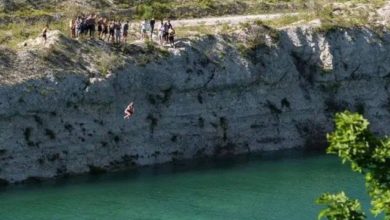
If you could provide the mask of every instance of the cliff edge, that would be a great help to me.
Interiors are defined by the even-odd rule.
[[[43,49],[34,41],[25,42],[26,48],[17,52],[2,49],[1,57],[0,114],[0,179],[8,183],[91,172],[108,171],[185,159],[213,156],[217,157],[229,155],[296,148],[314,150],[326,147],[325,133],[331,129],[333,113],[347,109],[361,112],[372,122],[373,130],[381,134],[390,133],[389,83],[390,69],[390,36],[388,32],[378,33],[369,29],[339,29],[323,32],[310,26],[286,28],[276,31],[260,25],[248,26],[240,32],[182,40],[176,49],[162,50],[150,45],[132,45],[123,49],[110,48],[95,42],[84,44],[63,37],[61,33],[50,32],[51,42]],[[136,112],[130,121],[123,120],[123,109],[131,101],[135,102]],[[109,68],[119,61],[118,68]]]

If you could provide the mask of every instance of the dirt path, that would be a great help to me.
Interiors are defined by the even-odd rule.
[[[275,14],[270,14],[252,15],[234,16],[216,17],[204,18],[194,19],[190,19],[176,20],[172,21],[172,24],[176,27],[194,26],[211,25],[216,25],[221,23],[234,24],[238,24],[244,22],[256,20],[267,20],[279,18],[285,16],[292,16],[300,14],[298,13],[279,13]]]
[[[175,28],[179,27],[186,27],[207,26],[211,26],[220,24],[224,24],[237,25],[245,22],[259,20],[268,20],[280,18],[284,16],[295,16],[300,14],[298,13],[276,13],[275,14],[271,14],[249,15],[245,15],[214,17],[202,18],[190,19],[172,20],[171,23]],[[131,24],[131,25],[134,30],[138,30],[141,22],[135,22]],[[138,38],[133,43],[143,43],[143,41]],[[156,33],[153,37],[154,41],[158,41]],[[159,21],[156,21],[156,27],[159,28]]]

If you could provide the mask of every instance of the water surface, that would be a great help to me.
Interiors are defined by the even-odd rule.
[[[258,157],[249,159],[231,160],[220,162],[201,162],[184,166],[167,166],[157,169],[149,168],[136,171],[96,176],[77,177],[50,183],[10,187],[0,190],[0,220],[59,219],[112,219],[167,220],[197,220],[201,219],[242,220],[250,219],[271,220],[309,220],[316,219],[320,207],[314,204],[315,199],[323,192],[338,192],[343,190],[352,197],[362,199],[368,208],[369,200],[365,193],[363,177],[350,171],[349,167],[341,165],[339,160],[335,156],[299,156],[282,159],[278,157],[265,159]]]

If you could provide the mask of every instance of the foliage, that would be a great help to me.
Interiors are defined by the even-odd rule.
[[[365,215],[362,211],[360,203],[356,200],[349,199],[343,191],[341,193],[334,195],[326,193],[321,196],[317,201],[317,203],[322,205],[326,205],[329,207],[322,211],[319,215],[318,219],[321,219],[325,217],[330,220],[342,220],[346,219],[363,220],[365,219]]]
[[[295,23],[302,22],[307,22],[315,19],[316,17],[317,16],[313,13],[303,13],[303,12],[296,15],[286,15],[279,18],[272,19],[263,21],[264,25],[270,26],[275,28],[284,27],[288,25],[291,25]]]
[[[149,19],[154,18],[160,20],[169,17],[170,13],[170,4],[165,2],[164,0],[159,0],[161,1],[152,1],[142,4],[136,6],[136,11],[137,17],[144,19]]]
[[[372,16],[378,8],[383,7],[386,2],[385,0],[351,0],[347,1],[346,0],[342,1],[336,1],[336,4],[328,4],[323,5],[317,3],[315,9],[316,15],[321,21],[321,26],[318,30],[325,32],[330,31],[341,28],[349,28],[371,26],[369,27],[375,28],[376,26]],[[337,4],[338,3],[345,3],[343,4]]]
[[[333,154],[336,154],[342,159],[343,163],[350,163],[353,171],[364,174],[365,176],[367,190],[372,200],[372,212],[374,215],[378,215],[384,212],[386,220],[390,219],[390,138],[377,138],[369,131],[369,123],[362,115],[355,113],[345,112],[336,114],[335,121],[336,127],[334,132],[328,135],[328,140],[330,145],[326,152]],[[334,211],[338,210],[338,208],[334,206]]]
[[[111,53],[112,54],[106,53],[102,53],[98,54],[100,55],[96,60],[97,69],[98,69],[102,76],[103,75],[104,76],[111,72],[114,69],[118,68],[119,66],[123,65],[123,60],[121,60],[119,56],[115,54]]]
[[[351,13],[347,10],[346,14],[341,14],[339,15],[334,13],[336,12],[331,5],[327,5],[317,12],[317,16],[321,19],[321,25],[320,30],[324,32],[330,31],[339,28],[340,28],[363,27],[369,23],[369,10],[362,10],[361,13]]]
[[[213,7],[215,3],[214,0],[198,0],[199,5],[204,8],[206,8]]]
[[[280,38],[280,31],[264,24],[261,20],[258,20],[253,22],[241,23],[240,25],[245,33],[245,38],[241,43],[237,45],[237,48],[243,57],[249,59],[253,62],[255,62],[255,58],[257,50],[263,48],[269,48],[270,46],[278,43]]]

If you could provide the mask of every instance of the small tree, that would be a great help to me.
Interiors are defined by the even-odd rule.
[[[208,8],[213,7],[215,2],[213,1],[215,0],[198,0],[199,5],[204,8]]]
[[[335,121],[335,131],[327,136],[330,145],[326,152],[332,154],[336,154],[342,159],[343,163],[350,162],[352,170],[365,175],[366,185],[367,190],[371,198],[372,212],[374,215],[385,214],[385,220],[390,220],[390,138],[377,138],[369,131],[369,122],[360,115],[355,113],[345,112],[336,114]],[[331,220],[346,219],[364,219],[364,215],[358,215],[360,218],[350,218],[341,209],[350,209],[355,212],[360,212],[360,207],[355,199],[353,203],[344,195],[334,195],[324,194],[317,202],[324,205],[328,205],[329,208],[320,213],[319,218],[326,217]],[[339,217],[335,218],[325,213],[342,213]],[[342,204],[336,206],[333,204]]]
[[[136,14],[138,18],[147,19],[155,18],[156,19],[160,19],[160,20],[170,16],[170,3],[167,2],[163,0],[158,0],[153,1],[148,1],[142,4],[137,5],[136,10]]]
[[[334,195],[326,193],[321,196],[317,201],[317,203],[322,205],[326,205],[329,207],[320,212],[318,219],[321,219],[325,217],[330,220],[344,220],[349,219],[360,220],[364,220],[366,217],[364,213],[362,212],[361,205],[358,200],[354,200],[350,199],[346,196],[344,192]]]
[[[157,19],[161,20],[166,18],[169,17],[170,17],[170,6],[169,8],[168,4],[159,2],[154,2],[151,7],[152,7],[152,13],[154,18]]]

